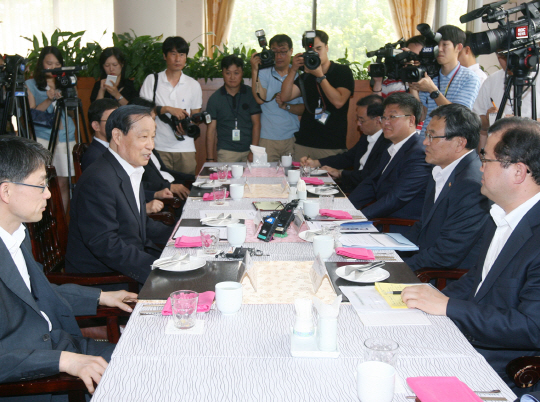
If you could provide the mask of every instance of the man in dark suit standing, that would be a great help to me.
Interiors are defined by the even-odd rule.
[[[148,163],[154,145],[155,125],[148,108],[132,105],[128,105],[115,110],[107,120],[106,131],[110,146],[108,150],[85,171],[79,180],[71,203],[70,220],[66,260],[66,271],[87,273],[120,272],[135,279],[143,284],[150,272],[150,265],[162,252],[153,242],[165,244],[171,229],[161,223],[149,219],[146,213],[141,179],[144,172],[143,166]]]
[[[384,113],[382,117],[384,137],[393,143],[383,155],[376,170],[368,177],[362,181],[350,195],[349,199],[357,209],[362,209],[362,213],[369,219],[389,217],[412,219],[420,219],[427,182],[429,178],[431,167],[425,160],[423,140],[416,132],[416,127],[421,115],[421,103],[411,95],[406,93],[394,93],[384,100]],[[394,228],[398,231],[405,232],[404,229]]]
[[[36,142],[17,136],[0,136],[0,262],[0,359],[0,382],[8,382],[35,379],[64,372],[82,378],[91,394],[94,389],[93,382],[99,383],[115,345],[104,342],[99,342],[83,337],[76,323],[74,315],[94,315],[98,304],[121,308],[126,311],[132,311],[124,302],[136,300],[137,295],[126,291],[104,292],[98,289],[68,284],[60,286],[51,285],[43,273],[43,268],[33,259],[30,242],[23,222],[39,222],[51,194],[47,187],[47,176],[45,167],[50,161],[50,153]],[[51,395],[42,395],[12,398],[8,400],[27,401],[51,401]]]
[[[426,195],[421,220],[413,226],[407,237],[420,248],[412,257],[404,257],[404,261],[410,266],[413,271],[424,267],[439,268],[456,268],[469,269],[475,264],[478,257],[479,248],[477,244],[489,215],[489,200],[480,192],[482,172],[480,172],[481,162],[476,152],[481,124],[479,117],[465,106],[457,104],[448,104],[435,109],[431,114],[424,141],[427,162],[435,166],[432,172],[432,179],[428,181]]]
[[[321,167],[321,169],[325,170],[335,179],[339,181],[342,189],[346,192],[350,192],[376,169],[382,155],[392,143],[383,136],[381,119],[384,109],[382,96],[376,95],[369,95],[359,100],[356,105],[356,113],[359,126],[362,134],[358,142],[350,149],[344,153],[316,160],[306,157],[302,157],[300,161],[303,164],[307,164],[313,168]],[[351,167],[353,170],[342,170]]]
[[[540,125],[535,121],[515,117],[499,120],[491,127],[485,150],[481,155],[483,177],[481,192],[495,203],[491,208],[491,216],[486,225],[477,263],[468,273],[448,286],[442,293],[429,286],[411,286],[403,290],[402,298],[409,308],[417,308],[434,315],[446,315],[452,320],[477,350],[518,395],[523,393],[525,389],[518,389],[505,373],[506,364],[519,356],[537,356],[540,352],[540,133]]]

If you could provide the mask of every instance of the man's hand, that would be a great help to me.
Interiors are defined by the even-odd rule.
[[[302,53],[298,53],[293,57],[291,66],[291,70],[293,73],[297,72],[300,67],[304,65],[304,59],[302,55]]]
[[[279,108],[284,109],[286,109],[286,106],[287,104],[281,100],[281,92],[280,92],[276,94],[275,100]]]
[[[437,290],[428,285],[418,285],[414,286],[409,286],[404,289],[401,295],[403,301],[407,306],[409,308],[415,308],[423,311],[429,314],[445,316],[449,298]]]
[[[123,290],[118,290],[120,291],[101,292],[100,297],[100,305],[110,307],[116,307],[127,312],[132,312],[132,308],[124,303],[133,302],[137,302],[138,294],[134,293]]]
[[[162,189],[162,190],[155,192],[154,197],[158,199],[162,199],[173,198],[174,196],[170,189],[166,188]]]
[[[316,77],[322,77],[324,74],[322,68],[322,63],[320,66],[313,70],[311,70],[306,67],[304,69],[305,72],[313,75]]]
[[[174,116],[180,120],[181,120],[188,116],[187,112],[184,109],[171,107],[169,106],[164,106],[166,107],[162,107],[161,111],[162,115],[164,113],[169,113],[173,116]]]
[[[172,193],[177,194],[182,200],[186,199],[189,195],[190,190],[188,188],[181,184],[171,184],[171,189]]]
[[[305,156],[300,159],[300,162],[302,166],[307,165],[313,168],[317,168],[321,166],[319,160],[314,160],[306,156]]]
[[[163,209],[164,205],[162,201],[155,199],[147,203],[146,204],[146,213],[149,214],[160,212]]]
[[[261,63],[261,60],[259,54],[255,53],[253,53],[250,59],[250,63],[252,68],[252,72],[257,72]]]
[[[421,79],[417,82],[412,82],[409,84],[409,88],[417,91],[421,91],[430,93],[434,91],[438,90],[438,88],[433,82],[431,78],[432,77],[429,77],[427,73],[425,73],[424,78]]]
[[[59,365],[59,371],[78,377],[84,382],[90,394],[93,394],[95,390],[94,383],[99,384],[103,374],[108,365],[108,364],[101,356],[92,356],[63,351],[62,351],[60,356]]]
[[[331,177],[335,179],[336,178],[341,178],[341,172],[343,171],[324,165],[326,166],[321,167],[322,170],[326,170]]]
[[[253,161],[253,153],[250,151],[248,155],[248,162],[252,163]]]

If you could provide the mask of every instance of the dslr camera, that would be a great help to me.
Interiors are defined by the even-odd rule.
[[[209,124],[212,120],[211,116],[208,112],[204,111],[192,115],[192,117],[188,116],[181,120],[172,115],[171,118],[174,127],[181,126],[187,136],[196,140],[200,135],[200,129],[197,124],[204,123]],[[183,141],[184,139],[183,135],[176,135],[179,141]],[[175,127],[173,130],[176,134]]]
[[[319,57],[318,53],[313,50],[314,44],[314,40],[316,36],[316,32],[314,30],[310,31],[305,31],[305,32],[302,38],[302,46],[307,50],[302,56],[304,59],[304,65],[308,70],[313,70],[319,67],[321,63],[320,57]]]
[[[57,80],[58,86],[64,98],[77,98],[77,94],[75,88],[77,83],[77,79],[76,72],[86,70],[89,68],[85,65],[80,66],[66,66],[54,69],[46,69],[42,71],[45,73],[50,73],[55,76]]]
[[[258,40],[259,44],[263,49],[259,54],[255,54],[260,57],[261,63],[258,69],[264,69],[272,67],[275,65],[275,58],[274,54],[271,50],[267,49],[268,44],[266,39],[264,30],[262,29],[256,31],[255,34]]]

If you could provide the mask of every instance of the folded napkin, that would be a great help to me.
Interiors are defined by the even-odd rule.
[[[456,377],[407,377],[407,383],[416,395],[418,399],[424,402],[451,402],[455,401],[466,402],[479,402],[483,400],[471,390],[466,384],[462,382]]]
[[[206,291],[208,292],[199,293],[198,300],[197,312],[205,312],[209,311],[212,305],[215,296],[215,292],[211,291]],[[172,315],[172,304],[170,296],[167,300],[165,305],[162,311],[162,315],[166,316],[167,315]]]
[[[218,178],[218,173],[211,173],[209,177],[210,180],[217,180]],[[227,175],[228,180],[229,179],[232,178],[232,173],[230,170]]]
[[[341,255],[342,256],[356,259],[367,260],[375,260],[375,258],[372,250],[361,248],[343,247],[339,247],[335,249],[337,255]]]
[[[175,247],[179,248],[184,247],[202,247],[201,237],[199,236],[181,236],[175,240]]]
[[[297,167],[299,167],[301,165],[300,162],[292,162],[292,166]]]
[[[205,193],[203,196],[203,201],[211,201],[215,198],[214,197],[213,193]],[[227,191],[225,195],[225,198],[229,197],[229,192]]]
[[[320,185],[324,184],[324,181],[318,178],[310,177],[305,177],[301,179],[305,182],[305,183],[315,185]]]
[[[341,219],[352,219],[352,216],[348,212],[340,210],[339,210],[320,209],[319,214],[323,216],[334,217],[332,218]]]

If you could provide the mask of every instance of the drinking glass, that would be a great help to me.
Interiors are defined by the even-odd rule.
[[[182,329],[187,329],[192,327],[195,325],[198,300],[198,293],[190,290],[179,290],[170,294],[171,300],[172,314],[175,327]]]
[[[390,339],[380,338],[369,338],[364,342],[365,350],[365,357],[364,361],[377,361],[389,364],[394,366],[399,348],[398,343]]]
[[[204,254],[216,254],[218,250],[219,234],[220,233],[219,229],[211,228],[206,229],[201,229],[200,231],[202,247]]]
[[[310,177],[311,175],[312,168],[308,165],[307,164],[305,165],[301,165],[300,168],[300,173],[301,177]]]
[[[224,205],[224,200],[226,193],[226,187],[224,186],[216,186],[218,187],[214,187],[213,191],[214,205]]]
[[[218,181],[221,182],[225,182],[227,179],[229,169],[228,171],[228,165],[226,165],[218,167],[217,176],[218,174]]]
[[[332,195],[320,195],[319,198],[320,209],[328,209],[332,210],[333,208],[334,200],[334,196]]]

